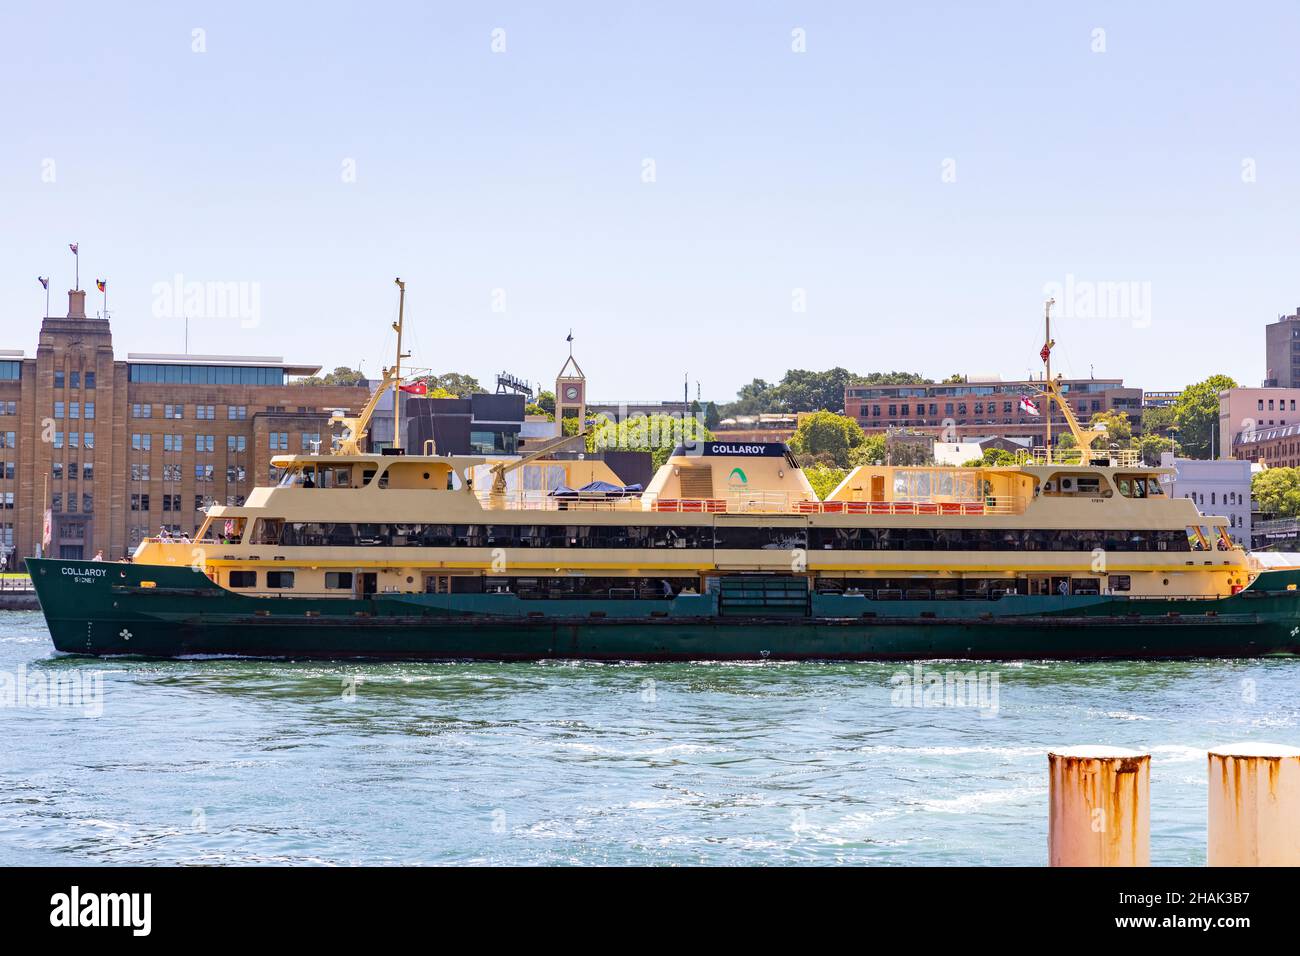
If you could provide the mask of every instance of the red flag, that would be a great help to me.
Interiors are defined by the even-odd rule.
[[[427,394],[427,387],[426,383],[421,381],[408,385],[399,385],[398,389],[403,392],[422,396]]]
[[[78,250],[79,244],[77,243],[70,243],[69,247],[71,251],[75,256],[79,254]]]
[[[1043,362],[1047,362],[1049,358],[1050,354],[1050,345],[1045,344],[1040,352],[1040,356]]]
[[[106,280],[102,279],[97,279],[96,283],[98,291],[104,292],[106,288]]]

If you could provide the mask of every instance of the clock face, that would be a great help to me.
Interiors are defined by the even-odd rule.
[[[579,392],[578,388],[575,386],[568,386],[565,390],[565,397],[569,400],[576,400],[578,396]]]

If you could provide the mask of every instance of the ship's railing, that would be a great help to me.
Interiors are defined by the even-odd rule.
[[[1029,452],[1020,452],[1021,456],[1029,463],[1043,465],[1085,465],[1097,462],[1109,467],[1136,467],[1142,464],[1139,451],[1132,449],[1116,449],[1096,448],[1091,450],[1086,462],[1081,448],[1038,447]]]
[[[1021,512],[1020,500],[1013,496],[987,496],[979,500],[968,501],[810,501],[797,503],[796,511],[800,513],[894,515],[967,515],[1016,514]]]
[[[489,509],[551,511],[562,510],[601,511],[629,511],[638,512],[644,510],[640,496],[609,496],[602,494],[581,494],[558,496],[542,490],[520,490],[497,494],[486,491],[475,492],[482,507]]]
[[[6,574],[0,575],[0,592],[28,592],[33,590],[32,578],[28,575],[16,574]]]
[[[797,494],[770,491],[736,492],[710,498],[671,498],[654,495],[619,497],[581,494],[558,496],[542,491],[516,491],[498,495],[480,491],[476,496],[486,509],[555,511],[560,510],[633,512],[646,511],[692,514],[807,514],[902,515],[963,515],[968,516],[1018,514],[1024,510],[1024,500],[1014,496],[987,496],[971,500],[830,501],[808,500]]]

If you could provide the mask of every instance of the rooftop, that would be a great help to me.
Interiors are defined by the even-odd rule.
[[[240,367],[282,368],[286,375],[308,376],[317,374],[321,369],[320,365],[296,363],[286,363],[282,356],[253,356],[162,353],[138,353],[132,352],[127,354],[126,361],[130,363],[160,365],[194,365]]]

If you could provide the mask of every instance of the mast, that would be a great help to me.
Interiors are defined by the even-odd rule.
[[[401,396],[401,359],[410,355],[404,355],[402,351],[402,341],[404,310],[405,284],[399,277],[394,280],[399,289],[399,319],[392,325],[397,334],[396,363],[394,367],[394,438],[393,449],[402,449],[400,412]]]
[[[1055,298],[1049,298],[1045,304],[1045,344],[1041,354],[1045,364],[1046,374],[1046,383],[1048,387],[1048,399],[1046,403],[1045,432],[1045,448],[1050,462],[1052,443],[1051,437],[1052,393],[1052,382],[1050,356],[1053,344],[1050,327],[1050,312]]]

